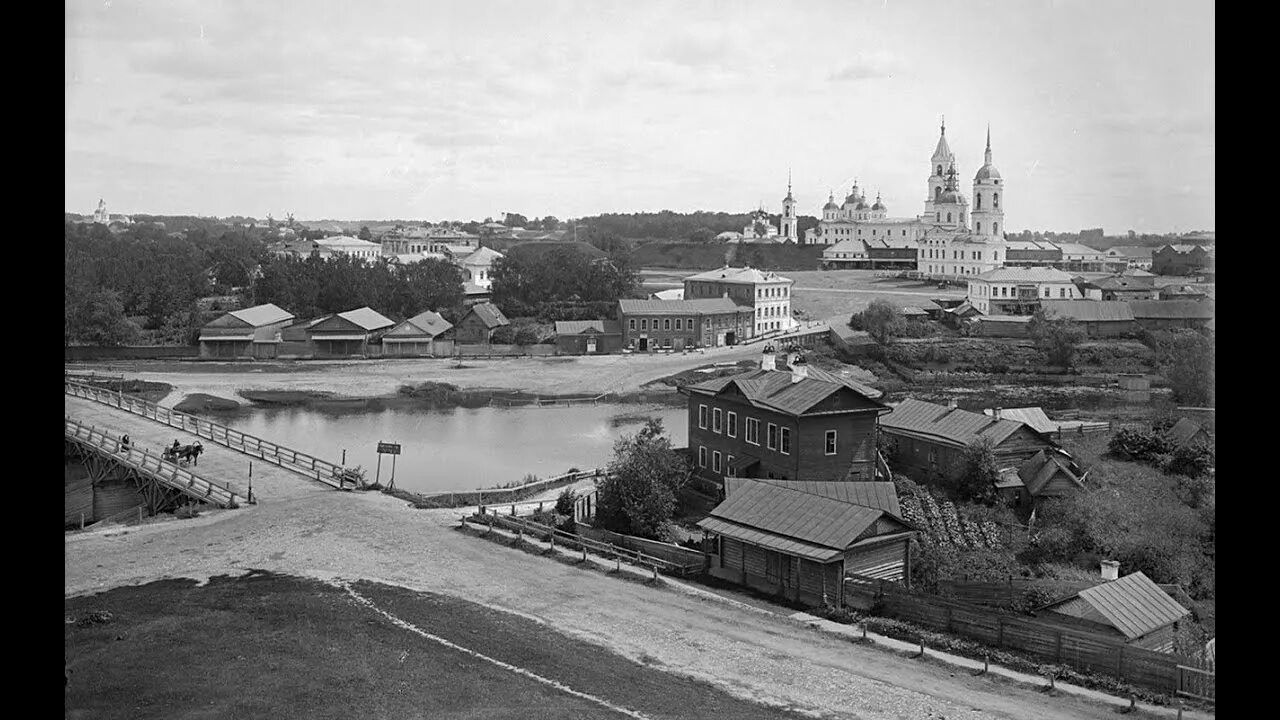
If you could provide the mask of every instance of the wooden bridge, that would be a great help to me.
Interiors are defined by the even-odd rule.
[[[363,481],[359,474],[343,466],[191,415],[162,407],[155,403],[70,379],[64,379],[64,394],[86,399],[144,417],[198,436],[203,439],[305,476],[339,490],[352,490],[360,486]]]
[[[95,483],[112,474],[134,482],[148,510],[152,514],[180,503],[183,498],[214,505],[220,508],[235,508],[248,500],[227,485],[214,482],[135,445],[121,449],[118,438],[69,418],[65,418],[65,439],[68,452],[81,460]]]

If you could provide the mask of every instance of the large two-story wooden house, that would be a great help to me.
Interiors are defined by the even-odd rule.
[[[777,370],[774,349],[766,346],[760,369],[685,386],[680,391],[688,397],[688,431],[689,453],[699,476],[723,488],[723,477],[824,481],[870,481],[876,478],[876,437],[878,416],[891,410],[877,399],[881,392],[808,365],[801,356],[796,356],[786,369]]]

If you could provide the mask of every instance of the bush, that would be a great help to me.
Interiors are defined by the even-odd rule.
[[[1157,461],[1158,456],[1170,454],[1174,449],[1168,439],[1163,433],[1126,428],[1122,428],[1113,435],[1108,445],[1108,451],[1117,458],[1151,463]]]
[[[514,343],[521,346],[525,346],[537,344],[542,337],[536,327],[528,326],[524,326],[516,330],[513,337]]]
[[[510,325],[506,325],[498,328],[491,334],[491,342],[494,344],[516,344],[516,329]]]
[[[573,516],[578,494],[571,488],[566,488],[558,495],[555,507],[555,513],[562,515]]]
[[[1168,460],[1163,466],[1166,472],[1195,478],[1207,475],[1216,465],[1216,455],[1213,446],[1205,443],[1196,443],[1177,448],[1173,451]]]

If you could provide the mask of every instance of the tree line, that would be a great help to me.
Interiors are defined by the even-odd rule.
[[[395,321],[403,320],[427,310],[439,312],[446,320],[457,323],[464,311],[463,271],[449,262],[432,258],[403,266],[381,263],[369,263],[346,257],[325,260],[313,254],[305,259],[290,256],[266,258],[261,265],[260,276],[253,285],[252,299],[254,305],[272,303],[302,318],[347,311],[367,306]]]
[[[632,296],[639,288],[639,278],[626,253],[619,252],[604,258],[594,258],[570,246],[562,246],[543,253],[512,253],[495,261],[492,271],[492,300],[508,317],[526,317],[535,316],[544,321],[584,319],[596,319],[610,316],[618,299]]]
[[[733,213],[698,211],[690,213],[680,213],[664,210],[656,213],[613,213],[584,217],[567,223],[568,235],[572,234],[574,225],[579,226],[579,232],[588,228],[600,234],[629,239],[705,242],[712,242],[718,234],[725,232],[741,232],[752,220],[753,213]],[[818,218],[804,215],[798,217],[798,236],[802,237],[805,230],[818,225]],[[775,227],[779,227],[780,214],[768,214],[769,222]]]

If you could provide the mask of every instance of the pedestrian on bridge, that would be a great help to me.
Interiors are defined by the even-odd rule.
[[[131,442],[129,436],[125,434],[121,436],[119,452],[126,452],[129,450]]]

